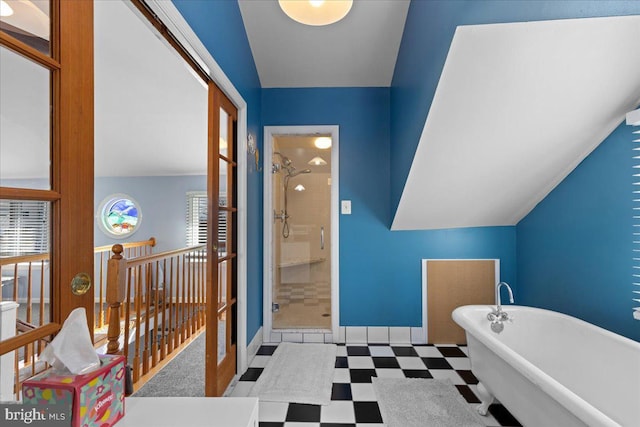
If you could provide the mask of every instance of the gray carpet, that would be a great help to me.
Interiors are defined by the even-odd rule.
[[[206,332],[203,332],[185,349],[133,395],[137,397],[204,397],[205,372],[205,340]]]
[[[483,427],[484,424],[479,415],[475,413],[464,400],[452,383],[447,380],[404,378],[381,378],[373,377],[373,384],[383,421],[387,427],[420,427],[424,426],[437,427]]]

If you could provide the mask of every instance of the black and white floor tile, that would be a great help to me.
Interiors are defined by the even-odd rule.
[[[477,380],[471,372],[466,347],[451,345],[444,346],[422,345],[407,346],[385,345],[339,345],[335,365],[331,405],[323,406],[261,401],[259,415],[260,427],[369,427],[384,426],[372,383],[371,377],[423,378],[450,379],[467,402],[475,409],[480,402],[476,394]],[[229,395],[234,396],[246,396],[260,375],[277,346],[265,344],[260,348],[247,371],[239,380]],[[520,426],[517,420],[500,404],[494,404],[489,409],[490,413],[485,419],[487,426]]]

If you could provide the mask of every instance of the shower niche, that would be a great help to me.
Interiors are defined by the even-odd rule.
[[[274,137],[271,169],[273,218],[272,237],[272,273],[273,330],[331,330],[331,317],[331,139],[323,136],[287,135]]]

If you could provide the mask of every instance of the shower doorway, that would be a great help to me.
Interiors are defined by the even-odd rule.
[[[264,272],[264,340],[270,342],[283,340],[302,341],[332,341],[337,338],[338,324],[338,209],[338,126],[310,126],[306,127],[265,127],[264,198]]]

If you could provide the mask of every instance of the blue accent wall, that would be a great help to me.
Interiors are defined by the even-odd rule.
[[[262,102],[264,126],[309,125],[339,125],[340,157],[340,199],[352,200],[352,215],[340,215],[340,324],[344,326],[421,326],[421,258],[501,258],[501,278],[514,284],[516,278],[515,227],[495,227],[429,231],[390,231],[390,139],[389,88],[314,88],[310,89],[264,89]]]
[[[391,209],[395,214],[436,89],[456,27],[460,25],[466,25],[609,16],[640,14],[640,2],[635,0],[627,1],[581,1],[575,0],[531,1],[509,0],[488,1],[467,0],[411,1],[392,82],[391,97]]]
[[[173,0],[174,4],[232,83],[240,93],[247,104],[247,120],[248,132],[252,134],[260,151],[262,151],[262,126],[260,122],[261,110],[261,87],[237,0]],[[247,234],[247,338],[248,342],[252,339],[262,324],[262,204],[262,185],[263,174],[257,170],[252,156],[248,156],[247,190],[248,214]]]
[[[623,131],[618,130],[516,227],[495,227],[429,231],[389,231],[389,227],[396,210],[438,82],[456,26],[463,25],[640,14],[640,1],[415,1],[411,2],[391,88],[261,89],[237,1],[172,0],[248,104],[249,129],[262,149],[262,125],[336,124],[340,126],[341,156],[340,198],[353,200],[353,215],[340,217],[341,237],[340,246],[341,324],[349,326],[418,326],[420,322],[420,258],[500,258],[502,279],[514,285],[516,300],[521,303],[547,307],[570,313],[638,340],[637,325],[630,320],[630,271],[626,220],[630,215],[624,206],[629,194],[610,200],[619,191],[628,191],[630,173],[625,172],[626,182],[621,176],[621,163],[613,163],[611,151],[622,148],[614,142]],[[262,325],[262,176],[249,161],[248,182],[248,341]],[[598,270],[596,260],[604,267]]]
[[[640,341],[640,322],[632,318],[632,286],[633,229],[632,224],[633,208],[632,129],[623,123],[527,216],[517,226],[517,255],[519,294],[521,303],[566,313],[630,338]]]

